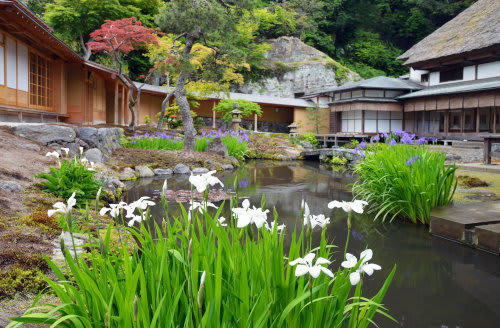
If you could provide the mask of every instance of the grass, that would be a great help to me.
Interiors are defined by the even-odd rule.
[[[335,279],[323,274],[314,280],[308,276],[296,277],[294,273],[297,268],[287,265],[291,261],[312,252],[324,258],[329,258],[334,246],[328,245],[323,231],[319,247],[309,248],[304,230],[299,234],[295,230],[279,233],[250,225],[241,229],[236,226],[235,218],[228,219],[228,227],[217,224],[224,204],[214,214],[193,212],[192,220],[183,207],[181,218],[169,218],[160,226],[150,224],[149,210],[145,213],[146,219],[137,227],[119,229],[110,225],[102,237],[92,239],[88,256],[73,259],[66,246],[62,245],[70,275],[69,279],[51,260],[47,260],[58,279],[46,281],[61,302],[56,305],[39,305],[37,299],[32,308],[8,326],[13,327],[23,323],[35,323],[66,327],[298,327],[366,327],[371,324],[376,313],[387,315],[381,304],[395,272],[395,267],[374,297],[368,298],[362,296],[362,283],[352,287],[348,277],[360,264],[348,270],[336,264]],[[110,241],[113,232],[120,234],[120,244],[114,248]],[[291,244],[285,248],[285,233],[291,233]],[[237,206],[237,195],[230,200],[231,207]],[[274,212],[274,223],[279,221],[278,213]],[[200,281],[203,273],[207,273],[204,282]],[[162,199],[166,214],[166,201]],[[130,245],[135,245],[134,249],[130,253]]]
[[[430,218],[430,213],[433,207],[446,205],[451,203],[457,185],[455,177],[456,165],[445,166],[445,155],[437,151],[430,151],[426,145],[400,144],[389,146],[385,144],[376,144],[374,151],[363,153],[365,157],[358,162],[354,169],[359,179],[354,183],[352,190],[355,196],[366,201],[371,204],[370,210],[376,213],[375,219],[392,220],[397,217],[409,218],[413,223],[420,222],[428,225]]]

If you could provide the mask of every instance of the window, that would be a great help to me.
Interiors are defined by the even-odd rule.
[[[361,127],[362,119],[361,121],[362,116],[362,112],[360,111],[346,111],[342,112],[342,132],[358,133],[362,132],[362,125]]]
[[[53,105],[53,97],[52,66],[51,62],[47,59],[34,53],[30,53],[30,75],[29,79],[30,89],[30,105],[42,109],[52,109]]]
[[[463,68],[461,67],[457,69],[455,69],[443,71],[440,72],[440,83],[445,82],[461,80],[463,80]]]
[[[464,132],[475,132],[476,130],[476,110],[474,109],[465,109],[464,112]]]
[[[439,132],[444,133],[445,131],[445,112],[443,111],[438,111],[436,112],[437,116],[437,120],[439,123]]]
[[[479,130],[482,132],[489,132],[491,128],[492,122],[491,117],[491,113],[490,108],[480,108],[479,111]]]
[[[421,77],[421,82],[424,83],[429,82],[429,73],[425,73],[427,74],[422,74]]]
[[[461,124],[462,114],[462,110],[454,110],[449,112],[449,120],[448,131],[451,132],[461,132]]]

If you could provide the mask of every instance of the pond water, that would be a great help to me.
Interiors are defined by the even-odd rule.
[[[398,268],[394,279],[384,300],[385,305],[398,324],[380,316],[375,316],[378,327],[454,327],[500,327],[500,257],[472,249],[455,243],[430,236],[426,227],[405,223],[380,223],[368,215],[357,215],[353,221],[348,251],[358,257],[360,252],[368,247],[374,250],[373,262],[382,266],[382,270],[375,272],[372,277],[364,276],[363,295],[372,298],[396,263]],[[308,202],[312,214],[324,214],[332,218],[327,230],[327,235],[332,244],[339,246],[339,250],[335,255],[331,268],[334,272],[340,263],[347,233],[346,214],[340,209],[329,210],[326,204],[332,200],[351,200],[352,196],[347,186],[356,179],[349,174],[336,173],[315,163],[305,162],[286,163],[282,162],[256,161],[247,163],[237,171],[221,173],[217,175],[230,189],[237,176],[241,197],[249,197],[251,204],[259,205],[261,197],[265,192],[268,208],[275,207],[280,216],[279,223],[286,223],[288,232],[296,225],[299,229],[303,226],[300,218],[300,204],[303,197]],[[142,196],[154,196],[154,191],[162,188],[163,180],[143,179],[128,185],[127,202],[132,201]],[[181,177],[175,176],[168,180],[168,188],[174,190],[189,189],[188,176]],[[169,204],[169,215],[178,215],[180,207],[172,200]],[[155,218],[164,218],[159,205],[151,209]],[[319,229],[314,236],[319,241],[320,233]],[[227,210],[224,217],[229,217]]]

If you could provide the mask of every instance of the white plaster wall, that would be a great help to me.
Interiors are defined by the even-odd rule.
[[[6,61],[7,79],[6,84],[7,82],[7,87],[17,89],[17,79],[16,64],[17,60],[16,51],[16,41],[10,38],[6,38]]]
[[[17,46],[17,65],[18,65],[17,69],[18,89],[22,91],[28,92],[29,88],[29,74],[28,51],[27,47],[23,45],[18,43]]]
[[[430,75],[429,80],[429,84],[430,86],[439,84],[440,77],[440,73],[438,72],[431,72]]]
[[[463,80],[466,81],[475,80],[475,64],[474,66],[470,66],[464,67],[463,76]]]
[[[487,63],[478,65],[478,79],[482,79],[496,77],[500,77],[500,61],[496,61],[496,62]]]
[[[414,82],[422,84],[421,83],[421,75],[425,74],[429,72],[428,70],[416,70],[412,68],[410,68],[409,79]]]

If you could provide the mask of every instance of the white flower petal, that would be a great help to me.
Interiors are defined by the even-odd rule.
[[[307,254],[304,258],[304,260],[310,265],[308,266],[312,266],[312,262],[314,259],[316,255],[314,253],[311,253]]]
[[[242,228],[247,226],[251,223],[251,219],[249,215],[243,214],[239,215],[238,214],[237,221],[237,226],[238,228]]]
[[[358,284],[360,280],[360,273],[356,271],[357,272],[354,272],[350,273],[349,278],[350,281],[353,286]]]
[[[289,262],[290,267],[291,266],[295,266],[297,264],[307,265],[307,262],[302,258],[298,258],[293,261]]]
[[[370,276],[373,274],[374,270],[379,270],[382,268],[379,265],[371,263],[369,265],[368,263],[364,265],[361,268],[364,272]]]
[[[244,209],[248,209],[250,207],[250,203],[248,199],[244,199],[242,203],[243,210]]]
[[[333,201],[328,203],[328,207],[329,209],[338,208],[342,208],[343,204],[340,202],[335,200]]]
[[[320,267],[321,271],[322,271],[326,274],[332,278],[334,278],[334,274],[329,269],[324,267]]]
[[[319,266],[314,266],[309,269],[309,273],[313,278],[317,278],[320,274],[321,272],[321,268],[323,267]]]
[[[357,263],[357,258],[351,254],[350,253],[346,253],[346,261],[343,261],[341,264],[342,267],[346,268],[350,268],[354,267]]]
[[[296,268],[295,272],[295,276],[298,277],[299,277],[309,272],[309,267],[305,265],[299,264]]]
[[[320,257],[316,260],[315,265],[329,264],[332,262],[327,259]]]
[[[371,260],[373,256],[373,251],[371,249],[367,249],[363,251],[362,251],[360,255],[360,258],[362,262],[363,263],[367,262]]]

